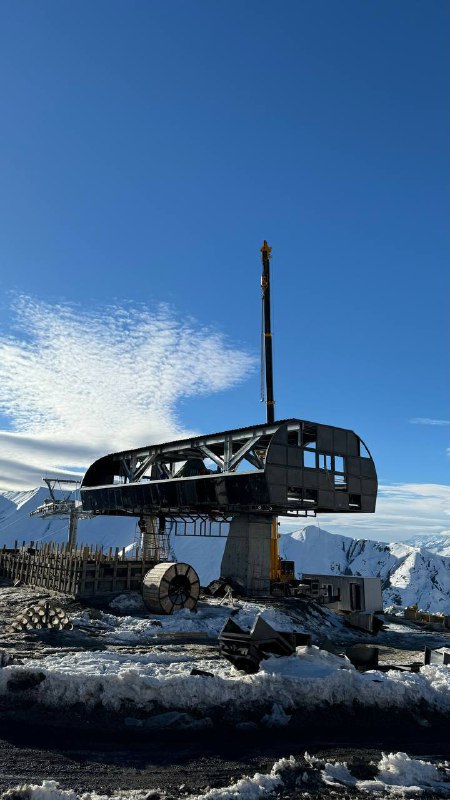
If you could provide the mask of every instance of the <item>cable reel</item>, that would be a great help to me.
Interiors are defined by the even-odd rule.
[[[188,564],[180,562],[163,562],[150,569],[144,576],[142,587],[142,593],[144,602],[149,611],[156,614],[171,614],[184,608],[192,610],[197,604],[200,592],[200,582],[197,572]]]

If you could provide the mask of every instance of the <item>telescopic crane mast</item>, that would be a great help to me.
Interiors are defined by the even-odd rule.
[[[267,423],[272,424],[275,418],[274,413],[273,370],[271,319],[270,286],[270,261],[272,248],[268,246],[267,240],[264,240],[261,250],[262,258],[262,275],[261,279],[262,295],[263,343],[261,356],[265,371],[266,419]]]
[[[261,278],[262,296],[262,338],[261,365],[265,372],[265,388],[266,420],[268,424],[272,424],[275,419],[274,409],[275,405],[273,383],[273,361],[271,319],[270,280],[270,261],[272,249],[265,239],[261,248],[262,264],[262,274]],[[272,581],[278,581],[281,577],[278,540],[278,521],[275,515],[272,520],[270,547],[270,577]]]

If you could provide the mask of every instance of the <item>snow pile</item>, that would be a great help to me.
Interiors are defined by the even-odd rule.
[[[136,592],[129,592],[129,593],[120,595],[111,601],[109,605],[110,608],[116,611],[123,612],[146,612],[146,607],[143,600],[142,595]]]
[[[450,669],[442,666],[426,666],[418,674],[399,671],[358,673],[346,659],[313,647],[298,647],[296,655],[283,658],[273,657],[262,662],[260,671],[253,675],[242,674],[226,661],[211,657],[199,658],[192,650],[127,654],[112,652],[79,652],[61,655],[53,654],[41,659],[27,659],[20,665],[9,665],[0,670],[0,695],[18,696],[9,692],[8,681],[14,686],[19,678],[29,679],[33,699],[46,706],[60,708],[69,707],[78,703],[91,710],[99,706],[122,713],[139,712],[149,714],[164,710],[175,710],[200,715],[216,715],[233,722],[250,716],[260,722],[265,709],[278,705],[284,714],[320,707],[339,705],[382,708],[416,708],[421,704],[446,713],[450,712]],[[210,674],[190,674],[193,668]],[[40,680],[33,681],[33,674]]]
[[[41,785],[33,785],[28,784],[16,787],[6,791],[2,796],[6,800],[49,800],[152,800],[152,797],[164,799],[164,795],[159,789],[154,791],[144,790],[120,790],[111,795],[99,794],[95,792],[87,792],[80,794],[71,789],[64,789],[60,788],[59,783],[52,780],[44,780]]]
[[[378,766],[378,776],[372,780],[358,780],[352,776],[346,762],[326,763],[324,768],[321,772],[322,779],[328,786],[339,786],[343,785],[351,786],[365,793],[374,793],[378,795],[383,791],[385,796],[394,796],[406,798],[419,796],[426,792],[432,791],[434,796],[448,797],[450,792],[450,771],[446,762],[437,766],[429,762],[412,758],[405,753],[397,753],[383,754]]]
[[[243,777],[235,783],[223,788],[216,789],[212,789],[200,795],[191,796],[188,800],[255,800],[266,795],[271,794],[276,790],[282,787],[284,782],[282,776],[283,771],[294,769],[297,763],[292,755],[289,759],[283,758],[276,762],[268,774],[255,773],[253,777]]]

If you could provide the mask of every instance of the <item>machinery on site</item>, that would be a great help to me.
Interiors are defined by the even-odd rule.
[[[262,247],[262,369],[265,373],[266,422],[247,427],[136,448],[106,455],[93,463],[84,475],[80,493],[83,511],[92,514],[137,516],[142,535],[142,550],[156,564],[144,578],[144,584],[153,588],[144,592],[152,609],[164,609],[164,597],[173,598],[167,608],[192,607],[199,590],[198,577],[191,567],[168,562],[167,530],[171,529],[176,534],[213,536],[226,529],[227,535],[220,576],[231,581],[245,596],[268,595],[273,587],[294,579],[293,562],[279,560],[277,516],[294,517],[314,516],[318,513],[370,513],[376,511],[377,477],[374,462],[362,439],[351,430],[295,418],[275,421],[273,387],[272,338],[270,308],[270,267],[271,249],[265,240]]]

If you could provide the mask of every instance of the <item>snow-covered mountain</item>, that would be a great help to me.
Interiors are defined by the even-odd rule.
[[[385,606],[395,605],[405,607],[416,603],[422,609],[450,614],[450,559],[436,554],[424,548],[414,547],[406,544],[386,543],[363,539],[357,540],[336,534],[331,534],[315,526],[308,526],[302,530],[280,538],[280,552],[282,556],[295,561],[298,572],[314,572],[325,574],[351,574],[369,576],[378,576],[382,579],[383,595]]]
[[[344,536],[330,533],[316,526],[307,526],[302,530],[280,536],[280,555],[294,561],[297,574],[315,572],[322,574],[350,574],[381,577],[385,606],[408,606],[416,603],[421,609],[450,614],[450,558],[420,546],[379,542],[363,539],[357,540]],[[0,545],[13,546],[15,541],[67,541],[68,518],[41,518],[28,516],[48,495],[46,487],[24,492],[0,492]],[[225,539],[181,536],[172,538],[172,547],[177,559],[191,563],[198,572],[203,586],[219,575]],[[100,544],[106,547],[124,547],[137,540],[136,522],[134,518],[104,516],[79,521],[78,542]]]
[[[34,541],[35,543],[52,541],[63,542],[67,541],[68,529],[68,517],[55,517],[43,518],[36,516],[30,517],[30,513],[40,506],[49,495],[47,487],[43,487],[27,491],[15,492],[0,492],[0,548],[4,545],[8,547],[14,546],[15,540],[20,543]],[[123,547],[135,541],[137,535],[136,530],[136,518],[108,517],[104,516],[79,521],[78,528],[78,542],[84,544],[94,543],[108,547]],[[68,495],[55,489],[55,497],[60,498]]]
[[[450,532],[432,536],[426,535],[417,535],[406,540],[406,544],[410,545],[414,547],[425,548],[435,553],[446,557],[450,557]]]

